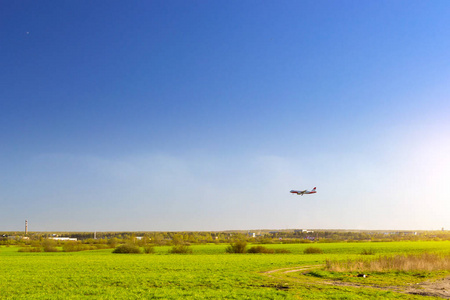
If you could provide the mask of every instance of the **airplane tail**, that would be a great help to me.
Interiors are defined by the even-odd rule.
[[[316,187],[315,186],[312,190],[312,191],[316,191]]]

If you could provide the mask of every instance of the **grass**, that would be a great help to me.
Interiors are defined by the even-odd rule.
[[[361,253],[363,255],[375,255],[375,251],[372,249],[363,249]]]
[[[344,261],[361,259],[362,249],[374,249],[377,255],[416,254],[431,252],[439,254],[447,253],[450,248],[450,242],[395,242],[391,243],[315,244],[324,254],[304,255],[303,252],[312,244],[285,244],[263,245],[268,249],[285,249],[292,252],[284,255],[270,254],[261,255],[249,254],[234,254],[226,253],[227,245],[192,245],[193,254],[177,255],[169,254],[170,246],[154,247],[154,255],[120,255],[112,254],[112,249],[78,252],[18,252],[18,247],[0,247],[0,299],[157,299],[289,299],[381,299],[385,298],[418,299],[426,299],[418,296],[402,295],[394,292],[347,287],[339,287],[322,284],[321,281],[328,278],[345,281],[363,282],[364,279],[357,278],[353,272],[316,271],[315,276],[302,276],[298,273],[290,273],[276,277],[266,276],[260,272],[281,268],[323,264],[327,261]],[[446,271],[421,271],[419,272],[405,272],[373,273],[366,281],[391,284],[398,278],[415,282],[444,276]]]
[[[369,286],[410,286],[427,280],[438,279],[450,275],[450,272],[445,271],[433,272],[424,272],[420,271],[416,272],[404,272],[400,271],[380,272],[363,272],[369,276],[365,278],[357,276],[363,273],[360,272],[340,272],[321,270],[314,270],[305,274],[304,276],[312,279],[331,280],[339,282],[354,283]]]
[[[189,254],[193,253],[193,251],[191,247],[187,245],[174,245],[169,251],[169,253],[176,254]]]

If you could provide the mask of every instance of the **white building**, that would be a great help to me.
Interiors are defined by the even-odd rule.
[[[48,238],[51,239],[59,241],[77,241],[77,238],[61,237],[52,237]]]

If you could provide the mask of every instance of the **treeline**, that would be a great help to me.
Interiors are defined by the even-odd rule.
[[[428,240],[450,240],[450,231],[422,231],[418,232],[414,231],[388,231],[384,232],[378,231],[324,231],[304,232],[300,231],[288,232],[281,231],[279,232],[273,232],[268,236],[264,236],[273,240],[278,239],[284,243],[290,242],[295,243],[304,240],[308,240],[312,242],[349,242],[368,241],[379,242],[400,241],[407,240],[411,241]]]
[[[105,240],[95,240],[95,242],[87,240],[83,241],[60,241],[48,238],[37,240],[24,240],[16,241],[15,245],[22,247],[17,251],[22,252],[72,252],[92,250],[105,249],[113,247]],[[10,244],[6,245],[9,246]]]
[[[1,239],[0,244],[8,246],[12,245],[22,247],[17,251],[22,252],[74,252],[91,250],[108,249],[123,245],[132,245],[136,247],[152,247],[154,246],[149,238],[139,239],[132,237],[122,239],[115,238],[105,239],[107,238],[95,239],[91,238],[83,240],[59,240],[52,237],[41,237],[38,239],[23,238],[19,239]]]
[[[161,246],[166,245],[170,246],[184,244],[230,243],[235,240],[244,240],[251,243],[260,244],[269,244],[278,243],[282,244],[295,243],[316,243],[339,242],[360,242],[364,241],[383,242],[409,240],[413,241],[422,240],[450,240],[450,231],[425,231],[417,232],[407,231],[399,232],[391,231],[387,232],[373,231],[301,231],[301,230],[287,231],[235,232],[118,232],[55,232],[51,233],[45,232],[32,232],[27,234],[10,232],[0,232],[0,245],[21,245],[30,246],[38,243],[42,246],[46,240],[51,240],[55,242],[57,248],[70,243],[63,241],[52,240],[52,238],[61,237],[76,238],[77,240],[72,247],[108,247],[113,248],[120,244],[125,244],[131,242],[140,246],[151,244]]]

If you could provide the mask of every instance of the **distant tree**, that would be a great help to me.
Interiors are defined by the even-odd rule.
[[[177,245],[182,244],[184,243],[183,236],[180,234],[174,234],[172,237],[172,241],[173,245]]]
[[[226,252],[229,253],[244,253],[246,252],[247,242],[244,240],[237,240],[229,245],[226,249]]]
[[[150,238],[146,236],[144,236],[138,239],[136,237],[136,242],[135,242],[138,246],[143,247],[150,243]]]
[[[202,236],[200,235],[195,234],[193,233],[194,234],[189,234],[187,238],[187,241],[190,243],[198,243],[201,239],[202,241]]]

